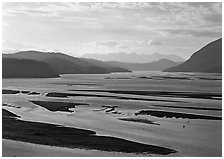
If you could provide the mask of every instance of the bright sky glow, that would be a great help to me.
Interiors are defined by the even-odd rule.
[[[46,51],[58,51],[77,56],[88,53],[100,53],[119,52],[152,54],[156,52],[164,54],[175,54],[187,59],[192,53],[208,43],[216,39],[221,38],[222,34],[222,5],[220,2],[214,3],[160,3],[153,2],[149,3],[144,2],[138,3],[81,3],[52,3],[48,2],[34,3],[28,3],[13,2],[9,3],[3,3],[3,49],[8,49],[23,50],[32,49]]]

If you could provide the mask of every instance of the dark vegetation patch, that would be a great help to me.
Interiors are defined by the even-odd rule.
[[[149,106],[159,107],[174,108],[187,109],[202,110],[209,110],[218,111],[222,111],[222,109],[218,108],[214,108],[200,107],[195,107],[181,106],[174,106],[168,105],[170,106],[164,105],[151,105]]]
[[[21,117],[9,111],[8,110],[2,109],[2,118],[4,119],[9,118],[19,118]],[[4,117],[5,117],[6,118],[4,118]]]
[[[26,94],[30,93],[30,91],[21,91],[21,93]]]
[[[124,115],[122,112],[118,111],[114,111],[110,113],[114,114],[118,114],[121,115],[119,114]]]
[[[102,84],[90,83],[52,83],[50,84],[60,85],[73,86],[79,85],[84,86],[98,86]]]
[[[195,92],[185,92],[177,91],[179,92],[165,91],[141,91],[134,90],[136,91],[127,90],[129,91],[121,90],[69,90],[72,91],[76,91],[93,92],[104,92],[120,94],[126,94],[137,95],[150,96],[167,97],[184,98],[193,98],[208,99],[221,100],[222,94],[220,93],[213,93]],[[216,98],[217,97],[219,98]]]
[[[145,76],[140,76],[138,77],[107,77],[104,79],[110,79],[114,80],[115,78],[115,80],[126,79],[143,79],[158,80],[164,80],[168,79],[175,80],[192,80],[191,78],[187,77],[181,77],[167,76],[149,76],[151,77]]]
[[[106,113],[114,111],[118,106],[113,106],[103,105],[102,107],[106,109],[105,113],[106,111]]]
[[[32,92],[28,93],[28,95],[40,95],[40,93],[36,92]]]
[[[7,58],[2,58],[2,78],[56,78],[60,76],[52,70],[49,65],[43,62],[38,61],[34,60],[23,59]]]
[[[49,97],[57,97],[64,98],[68,98],[69,94],[67,93],[62,93],[54,92],[50,92],[52,93],[47,93],[46,96]]]
[[[3,89],[2,92],[2,94],[17,94],[21,92],[17,90],[7,90]]]
[[[64,147],[72,148],[91,149],[99,150],[104,151],[121,152],[126,153],[139,153],[152,154],[167,155],[171,153],[176,153],[177,151],[168,148],[140,143],[135,142],[119,138],[107,136],[100,136],[96,135],[96,132],[90,130],[80,129],[51,124],[36,122],[23,121],[14,117],[18,117],[18,116],[4,109],[2,111],[3,116],[2,117],[2,137],[6,139],[16,140],[26,142],[45,145]]]
[[[197,77],[198,79],[203,80],[223,80],[220,78],[211,78],[201,77]]]
[[[152,77],[142,76],[136,78],[143,79],[154,79]]]
[[[64,93],[54,92],[50,92],[52,93],[47,93],[47,95],[45,96],[50,97],[59,97],[66,98],[70,96],[76,97],[75,96],[91,97],[102,97],[111,98],[123,100],[131,100],[146,101],[152,101],[167,102],[184,102],[182,101],[169,100],[161,99],[146,99],[144,98],[130,97],[115,96],[109,95],[105,95],[93,94],[89,94],[73,93]],[[84,91],[86,91],[85,89]]]
[[[3,103],[2,106],[12,107],[17,108],[22,108],[20,106],[16,106],[11,104],[5,103]]]
[[[90,105],[86,103],[75,103],[61,102],[45,101],[29,101],[35,104],[45,108],[50,111],[61,111],[70,112],[74,112],[71,110],[68,109],[70,108],[75,108],[75,105]]]
[[[161,118],[165,117],[166,118],[174,118],[172,117],[179,118],[195,119],[199,119],[214,120],[222,120],[222,117],[210,116],[205,115],[193,114],[186,113],[172,112],[165,111],[151,110],[140,110],[139,112],[135,113],[136,117],[138,115],[149,115]]]
[[[40,95],[40,93],[36,92],[26,91],[28,90],[23,91],[15,90],[7,90],[3,89],[2,92],[2,94],[17,94],[21,92],[21,93],[29,95]]]
[[[148,124],[157,125],[161,125],[157,123],[150,120],[145,119],[133,118],[118,118],[119,120],[131,122],[135,122]]]
[[[105,111],[105,113],[119,114],[122,114],[123,116],[123,113],[119,111],[116,110],[116,108],[120,107],[118,106],[113,106],[107,105],[103,105],[102,107],[101,105],[102,109],[94,110],[95,111]]]
[[[171,79],[178,80],[191,80],[191,78],[187,77],[181,77],[167,76],[152,76],[152,79],[158,79],[162,80],[166,79],[170,79],[173,80]]]
[[[109,80],[107,79],[111,80],[115,80],[113,79],[118,80],[124,80],[122,79],[127,80],[131,79],[133,78],[125,77],[106,77],[105,79]]]

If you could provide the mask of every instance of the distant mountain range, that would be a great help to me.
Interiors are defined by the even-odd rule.
[[[150,55],[144,54],[140,54],[132,53],[130,54],[122,52],[120,52],[118,53],[99,54],[86,54],[81,57],[87,58],[96,59],[104,61],[116,61],[120,62],[135,63],[149,63],[155,61],[157,61],[161,59],[166,59],[177,62],[181,62],[185,61],[184,59],[176,55],[167,55],[156,53]]]
[[[222,73],[222,39],[218,39],[218,40],[212,42],[208,44],[196,52],[185,62],[181,64],[164,70],[166,72],[197,72],[216,73]]]
[[[31,60],[17,59],[3,58],[2,63],[2,77],[5,78],[54,78],[59,77],[48,65],[42,62]]]
[[[2,55],[3,59],[7,58],[20,59],[34,60],[46,63],[56,74],[101,74],[115,72],[130,72],[129,70],[114,66],[108,65],[107,64],[102,62],[103,61],[93,60],[83,59],[77,58],[60,53],[55,53],[32,51],[23,51],[12,54],[4,54]]]
[[[115,65],[120,67],[125,68],[132,71],[161,71],[167,68],[169,68],[180,64],[182,62],[176,62],[166,59],[159,59],[161,60],[151,62],[149,63],[127,63],[123,62],[111,61],[105,62],[108,64]]]
[[[179,62],[174,62],[170,60],[164,59],[156,61],[149,63],[128,63],[113,61],[104,62],[99,60],[84,58],[78,58],[67,55],[60,53],[47,52],[31,51],[22,51],[11,54],[2,54],[3,60],[3,78],[41,78],[45,77],[48,78],[53,77],[57,77],[61,74],[100,74],[116,72],[120,72],[143,71],[148,71],[150,70],[159,71],[179,64]]]
[[[187,61],[182,63],[177,61],[184,60],[175,55],[164,55],[158,54],[148,55],[128,54],[124,53],[118,54],[112,54],[108,56],[114,57],[128,61],[132,61],[132,62],[106,61],[104,62],[99,60],[84,58],[78,58],[67,55],[60,53],[49,52],[29,51],[22,51],[11,54],[3,54],[2,67],[2,74],[3,78],[44,78],[59,77],[60,74],[102,74],[116,72],[146,71],[159,71],[163,70],[166,72],[195,72],[222,73],[222,39],[219,39],[208,44],[193,54]],[[145,61],[149,61],[153,59],[164,57],[164,56],[169,57],[168,59],[159,59],[152,62],[142,63]],[[102,57],[109,57],[106,55],[102,55]],[[170,60],[171,58],[175,59],[174,61]],[[146,59],[151,56],[150,60]],[[97,56],[93,58],[98,58]]]

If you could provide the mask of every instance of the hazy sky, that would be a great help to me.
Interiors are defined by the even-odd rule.
[[[164,54],[175,54],[185,58],[189,57],[192,53],[208,43],[222,36],[222,7],[220,2],[216,3],[149,3],[82,3],[28,3],[12,2],[3,4],[3,49],[12,49],[21,50],[32,49],[46,51],[58,51],[77,56],[87,53],[96,53],[123,52],[131,53],[132,52],[150,54],[156,52]]]

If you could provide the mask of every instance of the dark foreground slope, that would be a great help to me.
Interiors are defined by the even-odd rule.
[[[159,146],[145,144],[127,140],[120,138],[108,136],[103,136],[97,135],[95,131],[88,130],[69,127],[66,127],[61,125],[57,125],[38,122],[24,121],[19,119],[20,117],[2,108],[2,138],[27,142],[45,145],[73,148],[92,149],[104,151],[120,152],[127,153],[141,153],[154,154],[167,155],[171,153],[174,153],[178,152],[172,149]]]
[[[218,40],[212,42],[208,44],[196,52],[185,62],[184,63],[174,67],[169,68],[164,70],[164,72],[196,72],[215,73],[221,73],[222,71],[222,39],[218,39]]]
[[[42,62],[31,60],[12,59],[8,58],[3,58],[2,63],[2,77],[5,78],[52,78],[59,77],[48,65]]]
[[[112,68],[113,67],[105,68],[95,64],[90,61],[85,60],[60,53],[43,52],[33,51],[21,51],[23,52],[18,52],[14,54],[3,54],[3,57],[8,57],[20,59],[26,59],[35,60],[47,63],[53,71],[57,73],[58,74],[101,74],[115,72]],[[125,69],[121,69],[119,70],[115,70],[119,72],[124,72],[129,71]]]
[[[120,67],[125,68],[132,71],[161,71],[167,68],[169,68],[180,64],[182,62],[176,62],[166,59],[159,59],[161,60],[151,62],[149,63],[129,63],[113,61],[109,61],[106,63],[116,65]]]

